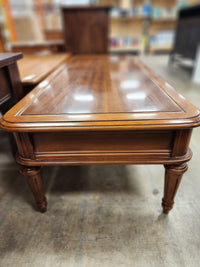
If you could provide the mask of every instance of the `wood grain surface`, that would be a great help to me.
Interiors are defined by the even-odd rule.
[[[40,82],[51,73],[58,68],[61,64],[65,62],[70,55],[65,53],[62,53],[58,54],[38,55],[25,55],[23,59],[18,63],[19,70],[23,86],[31,85],[35,85]]]
[[[166,82],[135,58],[131,56],[119,56],[97,55],[95,56],[73,56],[45,80],[41,83],[1,119],[1,125],[5,130],[24,131],[46,131],[51,130],[56,131],[80,129],[116,129],[122,128],[127,129],[152,129],[185,128],[199,126],[199,110],[186,100],[179,94]]]
[[[108,41],[109,33],[109,15],[110,7],[106,6],[74,6],[69,7],[63,7],[62,11],[64,34],[65,45],[66,51],[75,54],[102,54],[108,52],[108,48],[109,40]]]

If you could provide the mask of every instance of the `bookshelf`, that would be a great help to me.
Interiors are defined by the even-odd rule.
[[[176,26],[177,9],[177,1],[179,0],[170,0],[166,1],[160,0],[151,0],[152,9],[149,30],[148,51],[151,52],[159,52],[170,51],[172,47],[174,38],[174,34]]]
[[[124,52],[133,50],[140,53],[145,51],[150,53],[163,52],[167,52],[171,51],[173,45],[174,39],[174,35],[176,27],[176,23],[177,13],[180,8],[185,7],[189,5],[196,4],[198,0],[128,0],[99,0],[99,4],[111,4],[114,10],[118,10],[118,14],[120,14],[120,9],[123,14],[123,6],[129,5],[129,9],[133,12],[124,16],[116,15],[113,18],[111,12],[111,42],[113,38],[114,39],[111,45],[111,51],[118,51],[120,52],[124,50]],[[130,45],[130,40],[128,40],[132,38],[134,44]],[[125,41],[123,43],[123,37]],[[118,38],[118,42],[116,41]]]
[[[9,1],[4,0],[0,0],[0,50],[1,52],[5,52],[9,50],[9,43],[11,42],[15,42],[17,39],[16,30],[15,32],[15,27],[11,10],[11,7]]]
[[[110,47],[109,51],[116,53],[127,52],[139,53],[148,52],[152,53],[166,51],[170,51],[173,44],[174,34],[176,27],[176,22],[177,10],[182,7],[196,3],[199,0],[91,0],[91,2],[104,6],[109,4],[112,8],[110,14],[110,37],[109,39]],[[60,5],[66,4],[67,0],[29,0],[32,4],[32,9],[37,13],[44,36],[47,40],[60,39],[62,38],[62,21],[60,9]],[[11,2],[16,3],[16,1],[11,0]]]
[[[173,43],[174,32],[176,25],[177,3],[178,0],[132,0],[99,0],[99,4],[109,4],[113,6],[113,10],[111,13],[111,30],[110,34],[111,40],[111,51],[119,52],[134,51],[139,53],[144,52],[155,52],[170,51]],[[127,15],[124,11],[123,7],[126,7],[126,3],[128,8]]]
[[[111,11],[110,17],[110,51],[116,53],[121,53],[125,52],[132,53],[142,53],[145,48],[145,44],[146,34],[144,31],[144,26],[147,22],[148,16],[145,12],[144,7],[144,0],[134,0],[134,2],[131,0],[112,0],[108,1],[104,0],[99,0],[98,3],[100,5],[108,4],[113,7]]]

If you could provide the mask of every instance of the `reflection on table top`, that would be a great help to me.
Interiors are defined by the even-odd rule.
[[[90,56],[73,56],[70,58],[52,74],[41,83],[8,113],[4,119],[9,123],[9,127],[17,127],[17,129],[25,127],[30,130],[37,129],[56,129],[57,127],[64,130],[76,127],[100,127],[104,128],[109,127],[150,128],[157,129],[171,127],[191,127],[196,126],[199,122],[199,111],[191,104],[175,91],[172,87],[134,57],[130,56],[88,55]]]

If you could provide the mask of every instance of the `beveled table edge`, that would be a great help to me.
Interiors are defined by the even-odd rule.
[[[128,129],[132,130],[137,129],[167,129],[171,128],[178,129],[196,127],[200,125],[200,111],[195,107],[181,95],[170,85],[148,67],[139,60],[134,57],[135,62],[140,66],[142,71],[160,88],[178,105],[182,108],[183,112],[162,112],[162,118],[159,117],[159,112],[149,112],[143,113],[137,112],[133,113],[101,114],[87,114],[93,116],[93,120],[88,120],[80,119],[82,114],[72,115],[74,114],[40,115],[21,115],[26,107],[27,108],[37,95],[41,93],[41,90],[45,88],[54,77],[58,75],[67,65],[67,63],[62,64],[59,68],[46,78],[47,82],[43,88],[42,82],[31,92],[19,102],[1,118],[0,123],[1,127],[7,131],[22,132],[47,131],[84,130],[115,130]],[[66,117],[73,115],[73,119],[70,120]]]

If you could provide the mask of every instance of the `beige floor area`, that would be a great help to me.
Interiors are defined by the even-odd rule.
[[[20,174],[9,152],[9,145],[6,134],[0,130],[0,267],[98,267],[114,267],[118,266],[133,267],[200,267],[200,261],[200,128],[194,130],[191,146],[194,155],[189,165],[189,169],[185,174],[176,197],[174,208],[168,216],[162,214],[161,203],[163,189],[164,167],[151,165],[109,166],[51,167],[43,169],[44,180],[48,202],[48,211],[44,214],[35,211],[32,196],[23,178]],[[200,106],[200,86],[190,84],[190,76],[186,70],[167,66],[167,56],[150,56],[142,59],[155,70],[181,93],[199,108]]]

